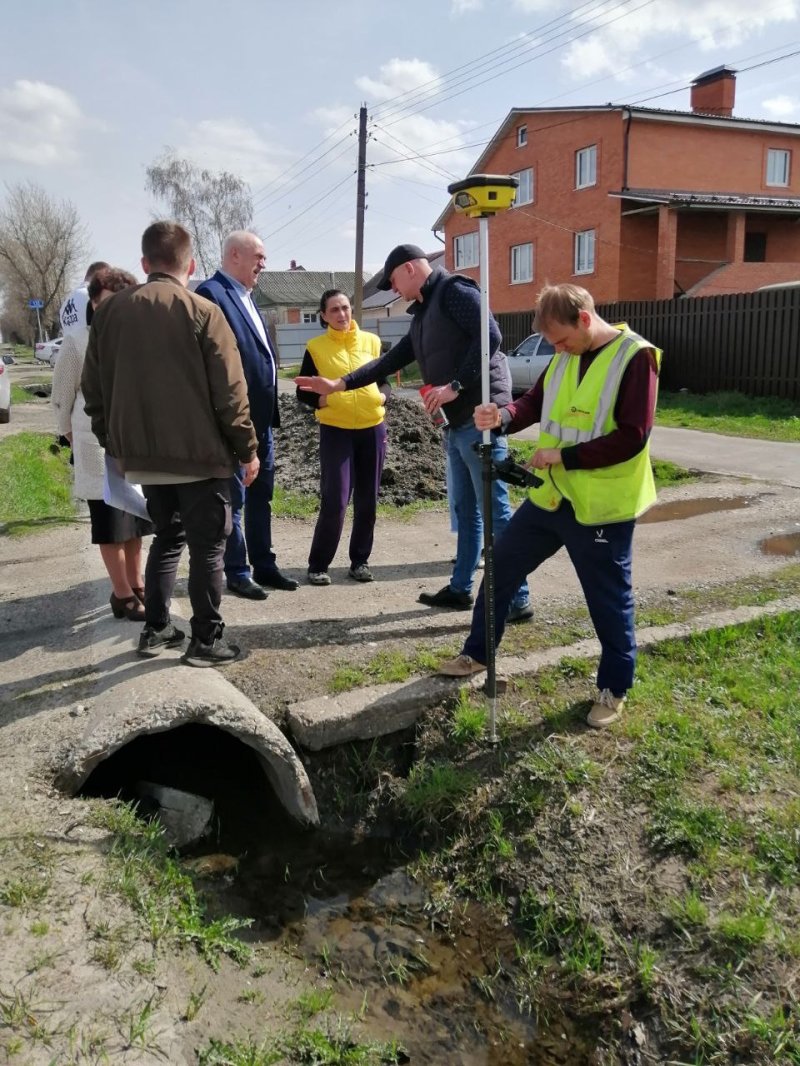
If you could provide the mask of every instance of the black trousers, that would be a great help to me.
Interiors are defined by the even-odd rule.
[[[191,635],[208,644],[219,634],[222,620],[219,610],[222,595],[223,559],[226,541],[231,529],[231,501],[229,479],[208,479],[189,483],[144,485],[143,490],[155,531],[148,556],[145,573],[145,624],[161,630],[170,620],[169,609],[180,558],[185,545],[189,547],[189,573],[188,590],[192,608]]]

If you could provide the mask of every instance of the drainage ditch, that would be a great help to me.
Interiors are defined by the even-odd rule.
[[[168,820],[175,811],[156,810],[167,794],[204,800],[214,807],[198,838],[181,850],[185,864],[200,881],[212,912],[253,918],[247,940],[276,945],[303,959],[335,988],[337,1010],[362,1013],[371,1039],[400,1039],[414,1065],[456,1062],[465,1066],[559,1066],[591,1060],[592,1036],[565,1016],[540,1025],[520,1007],[497,974],[514,970],[514,936],[475,904],[462,909],[454,922],[438,917],[427,890],[406,873],[417,847],[410,826],[383,818],[372,834],[345,829],[343,820],[331,818],[328,826],[312,831],[299,829],[274,794],[254,751],[216,727],[194,723],[132,740],[97,766],[80,789],[80,795],[115,797],[139,803],[142,814],[160,816],[172,832],[180,831],[180,801],[177,824]],[[402,742],[394,746],[396,770],[407,773],[413,748]],[[190,805],[182,810],[188,820],[199,811]]]

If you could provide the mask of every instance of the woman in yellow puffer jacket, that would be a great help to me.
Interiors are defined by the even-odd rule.
[[[297,399],[314,408],[320,428],[321,503],[308,560],[308,582],[313,585],[329,585],[331,581],[328,570],[339,544],[347,506],[352,494],[354,515],[349,547],[350,565],[348,575],[356,581],[367,582],[374,580],[368,564],[373,544],[378,492],[386,451],[385,403],[390,387],[385,380],[377,384],[324,396],[297,388]],[[342,377],[381,355],[381,342],[377,335],[360,330],[354,321],[348,296],[339,290],[331,289],[322,294],[320,305],[320,319],[328,327],[324,334],[309,341],[300,370],[300,376]]]

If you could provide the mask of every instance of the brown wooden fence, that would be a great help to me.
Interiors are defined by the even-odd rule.
[[[698,393],[732,390],[755,396],[776,396],[800,401],[800,287],[711,297],[621,303],[599,306],[598,311],[608,322],[624,321],[663,350],[662,387],[671,390],[685,388]],[[504,350],[509,351],[531,332],[532,311],[497,315],[504,342]]]

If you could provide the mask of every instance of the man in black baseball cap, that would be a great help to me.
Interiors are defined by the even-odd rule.
[[[425,252],[413,243],[396,246],[386,259],[378,289],[395,291],[401,299],[411,302],[407,312],[413,317],[408,332],[383,356],[336,380],[317,376],[294,378],[298,387],[321,395],[364,387],[416,361],[424,383],[430,385],[423,402],[431,416],[441,407],[447,416],[446,444],[451,474],[449,487],[458,519],[456,559],[449,584],[435,593],[422,592],[417,599],[427,606],[469,611],[473,604],[472,587],[480,555],[482,479],[481,460],[474,446],[482,439],[473,422],[473,411],[482,401],[481,372],[482,353],[480,288],[473,279],[431,265]],[[501,335],[494,318],[490,315],[490,399],[501,408],[511,401],[511,382],[506,357],[500,349]],[[495,534],[499,537],[512,516],[506,483],[496,479],[491,482]],[[506,622],[526,621],[533,615],[526,581],[513,598]],[[494,434],[492,458],[497,462],[508,456],[508,444],[504,436]]]
[[[413,244],[402,244],[395,247],[389,254],[385,262],[383,274],[377,286],[379,290],[388,291],[392,290],[392,274],[396,268],[406,263],[421,259],[427,260],[427,254],[420,248]]]

